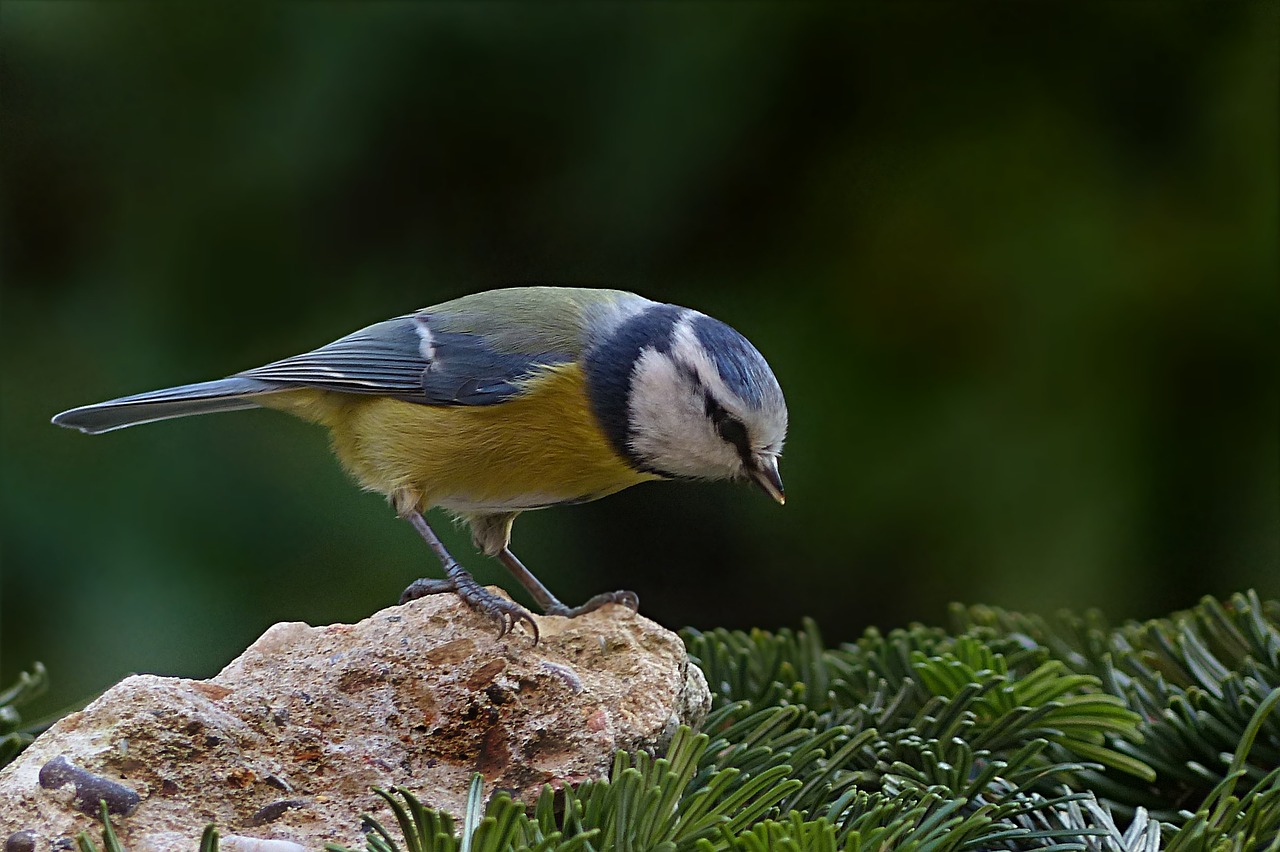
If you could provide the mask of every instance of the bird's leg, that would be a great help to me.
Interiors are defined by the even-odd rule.
[[[446,575],[445,579],[419,579],[410,584],[401,595],[400,604],[428,595],[451,591],[455,593],[471,608],[499,623],[499,638],[521,622],[526,622],[536,643],[539,635],[538,628],[531,614],[521,606],[492,593],[479,584],[451,555],[429,525],[421,512],[411,511],[404,514],[439,559]]]
[[[556,598],[523,564],[509,548],[502,548],[497,557],[510,572],[532,596],[547,615],[574,617],[593,611],[608,603],[616,603],[624,605],[633,611],[637,611],[639,602],[637,594],[630,591],[619,591],[599,594],[577,607],[568,607]]]

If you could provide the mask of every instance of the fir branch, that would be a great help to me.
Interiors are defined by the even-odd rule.
[[[48,682],[47,672],[42,663],[35,662],[31,671],[20,674],[16,682],[0,692],[0,769],[10,762],[34,740],[34,732],[28,727],[24,727],[18,708],[38,698],[47,690]]]

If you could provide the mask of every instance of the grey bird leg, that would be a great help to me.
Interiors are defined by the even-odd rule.
[[[632,591],[620,591],[598,594],[580,606],[570,608],[557,599],[521,562],[509,548],[505,548],[498,554],[498,558],[510,572],[533,597],[547,615],[574,617],[593,611],[608,603],[616,603],[624,605],[634,611],[638,611],[639,597]]]
[[[536,645],[539,637],[538,627],[530,613],[519,605],[493,594],[477,583],[474,579],[449,553],[420,512],[414,511],[404,515],[431,548],[441,563],[447,579],[418,579],[406,588],[399,599],[401,604],[429,595],[452,591],[474,610],[499,623],[499,637],[514,629],[518,623],[527,623]]]

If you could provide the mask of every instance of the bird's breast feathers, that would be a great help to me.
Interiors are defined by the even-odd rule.
[[[308,389],[279,394],[265,403],[329,426],[335,452],[346,469],[367,489],[387,494],[416,495],[420,507],[440,506],[462,514],[521,510],[596,499],[658,476],[636,470],[618,455],[598,423],[586,396],[586,381],[578,362],[544,366],[524,381],[520,392],[500,404],[481,406],[444,406],[424,405],[386,397],[363,396]]]

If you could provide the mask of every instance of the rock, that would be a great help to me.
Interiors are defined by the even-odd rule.
[[[193,850],[206,823],[215,822],[228,849],[319,849],[330,841],[363,849],[360,816],[367,811],[391,828],[396,821],[371,787],[406,786],[430,806],[461,814],[472,772],[483,773],[487,793],[500,788],[531,804],[544,784],[561,785],[606,776],[615,749],[662,751],[679,724],[699,724],[711,704],[705,681],[674,634],[620,606],[609,606],[576,619],[537,618],[542,640],[535,646],[523,632],[498,639],[493,625],[445,593],[384,610],[355,625],[310,626],[300,623],[277,623],[216,677],[203,681],[142,675],[126,678],[87,707],[55,724],[0,774],[0,834],[7,850],[59,848],[83,829],[98,839],[97,799],[107,799],[117,833],[130,852]]]

